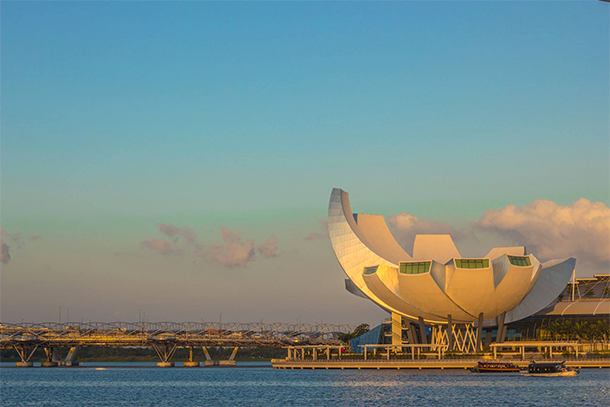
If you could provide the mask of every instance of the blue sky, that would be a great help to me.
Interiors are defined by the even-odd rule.
[[[405,211],[427,220],[462,225],[476,221],[485,211],[547,199],[566,206],[582,197],[609,205],[609,53],[608,4],[592,2],[159,2],[3,2],[1,19],[2,173],[2,229],[43,238],[11,249],[12,261],[4,266],[5,283],[25,285],[43,274],[44,266],[62,268],[55,280],[82,269],[79,256],[95,256],[124,275],[141,272],[149,263],[125,264],[113,256],[117,252],[152,256],[138,244],[156,234],[158,222],[192,228],[202,240],[219,240],[218,226],[227,226],[260,242],[275,234],[283,254],[277,258],[256,260],[247,272],[267,273],[273,262],[294,266],[289,253],[303,249],[302,236],[318,229],[318,219],[324,217],[331,188],[339,186],[354,195],[354,210],[389,215]],[[326,242],[315,242],[316,250],[339,293],[343,276]],[[226,283],[226,270],[221,268],[209,278]],[[150,276],[150,284],[163,284],[162,274]],[[43,303],[52,308],[57,305],[52,292]],[[32,318],[43,319],[32,307]],[[270,306],[260,312],[273,315]],[[181,268],[171,264],[172,274]]]

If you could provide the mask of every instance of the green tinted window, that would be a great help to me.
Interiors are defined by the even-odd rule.
[[[405,274],[419,274],[428,272],[430,270],[431,262],[414,262],[410,263],[400,263],[400,273]]]
[[[379,266],[374,266],[372,267],[365,267],[364,272],[365,275],[368,275],[373,274],[377,271],[378,267]]]
[[[512,265],[521,266],[523,267],[532,265],[529,257],[513,256],[508,256],[509,260]]]
[[[456,267],[461,268],[473,269],[488,268],[489,266],[489,260],[487,259],[455,259],[455,261]]]

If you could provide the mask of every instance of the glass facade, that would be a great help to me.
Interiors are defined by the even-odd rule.
[[[404,263],[400,263],[400,273],[405,274],[419,274],[428,272],[430,270],[431,262],[418,262]]]
[[[525,267],[526,266],[530,266],[531,262],[529,257],[515,256],[511,256],[509,255],[508,257],[511,264],[513,265]]]
[[[364,272],[365,275],[368,275],[373,274],[377,271],[378,267],[379,266],[374,266],[372,267],[365,267]]]
[[[489,260],[487,259],[455,259],[455,261],[456,267],[460,268],[473,269],[488,268],[489,266]]]

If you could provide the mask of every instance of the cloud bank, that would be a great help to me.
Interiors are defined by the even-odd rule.
[[[20,232],[12,233],[12,234],[0,227],[0,263],[7,264],[11,261],[10,248],[7,241],[14,243],[19,249],[24,246],[25,242],[22,238],[22,233]],[[41,237],[40,235],[30,236],[26,240],[30,242],[40,239]]]
[[[185,253],[182,250],[174,247],[168,242],[162,239],[152,239],[148,240],[142,241],[141,245],[154,251],[164,256],[181,256]]]
[[[495,232],[509,237],[514,243],[527,246],[529,251],[542,259],[563,258],[571,256],[577,258],[578,263],[608,270],[610,263],[610,208],[601,202],[594,202],[581,198],[570,206],[562,206],[550,200],[539,199],[523,206],[510,205],[498,210],[488,210],[481,218],[475,226],[480,229]]]
[[[268,240],[257,246],[257,252],[264,258],[269,258],[276,257],[278,248],[277,243],[277,238],[274,233]]]
[[[201,246],[198,241],[197,237],[191,229],[187,227],[179,227],[169,224],[158,223],[158,227],[159,231],[164,235],[172,239],[176,244],[181,236],[185,241],[185,242],[193,247],[197,250],[201,250]]]
[[[188,227],[180,227],[170,224],[158,223],[158,229],[165,239],[156,238],[142,241],[141,245],[164,256],[182,256],[188,254],[202,255],[207,261],[227,267],[243,267],[257,258],[257,252],[260,257],[267,259],[278,256],[278,237],[273,235],[263,243],[256,245],[253,238],[242,239],[242,234],[224,226],[220,226],[221,239],[206,247],[200,243],[195,233]]]
[[[318,221],[319,230],[321,230],[321,232],[312,232],[305,236],[303,240],[315,240],[327,238],[329,237],[328,232],[328,223],[327,219],[323,218],[319,218]]]
[[[206,257],[213,262],[228,267],[242,267],[255,258],[254,240],[250,238],[243,242],[241,238],[242,234],[231,230],[227,227],[220,227],[222,240],[216,242],[206,250]]]
[[[4,241],[0,240],[0,262],[4,264],[8,264],[11,259],[11,257],[9,251],[9,247]]]

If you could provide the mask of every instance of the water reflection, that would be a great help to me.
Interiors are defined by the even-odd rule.
[[[544,406],[552,404],[558,406],[605,406],[610,392],[610,370],[584,369],[579,377],[554,378],[522,377],[518,375],[478,375],[463,371],[429,371],[273,370],[269,368],[221,368],[167,369],[139,367],[98,369],[98,368],[59,368],[1,369],[0,376],[2,387],[1,406],[42,406],[77,405],[86,407],[107,405],[160,406],[177,407],[203,405],[236,406],[282,406],[337,405],[341,406],[404,405],[454,406],[459,405],[521,405]]]

